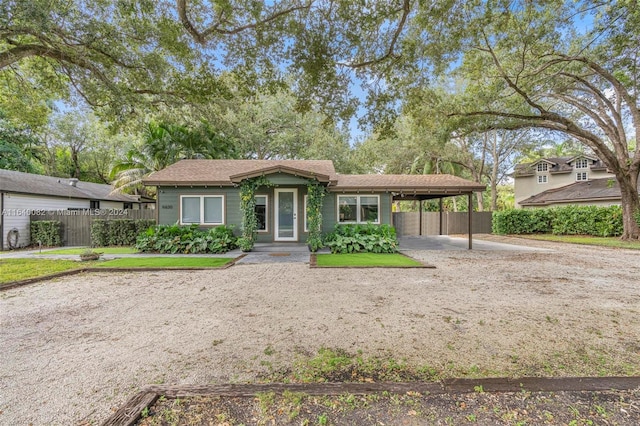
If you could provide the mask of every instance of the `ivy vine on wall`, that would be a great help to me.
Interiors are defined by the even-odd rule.
[[[310,250],[314,252],[323,247],[322,236],[322,212],[323,200],[326,193],[326,187],[315,180],[309,180],[307,187],[307,220],[308,232],[307,243]]]
[[[237,243],[241,250],[246,252],[252,250],[254,246],[257,233],[257,219],[255,213],[256,200],[255,195],[256,190],[264,186],[269,187],[274,185],[264,176],[260,176],[253,178],[245,179],[240,184],[240,194],[242,218],[242,234]]]

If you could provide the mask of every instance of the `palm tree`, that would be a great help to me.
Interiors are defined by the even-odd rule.
[[[158,171],[179,160],[180,150],[172,134],[170,125],[152,122],[145,128],[143,141],[140,145],[132,148],[125,154],[125,159],[115,164],[111,171],[110,176],[113,180],[114,192],[132,193],[140,195],[150,195],[148,190],[142,183],[143,178],[153,171]]]
[[[143,178],[152,172],[160,170],[182,159],[200,159],[229,158],[234,156],[234,152],[227,141],[212,129],[207,123],[203,123],[195,129],[191,130],[185,126],[162,123],[150,122],[145,129],[142,144],[127,151],[124,160],[114,165],[111,172],[115,192],[123,192],[141,195],[150,195],[142,183]]]

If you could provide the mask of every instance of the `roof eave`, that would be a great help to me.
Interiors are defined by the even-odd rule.
[[[235,186],[234,182],[226,181],[161,181],[147,180],[143,180],[143,184],[146,186],[172,186],[177,187],[206,186],[217,186],[221,187],[226,186]]]
[[[429,195],[439,194],[448,195],[459,195],[486,190],[486,186],[460,187],[450,186],[452,187],[429,187],[393,186],[368,186],[339,186],[329,187],[329,191],[334,192],[355,192],[359,191],[376,192],[389,192],[410,194]]]

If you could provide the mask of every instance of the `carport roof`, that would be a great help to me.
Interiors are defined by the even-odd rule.
[[[388,174],[381,175],[375,174],[369,174],[367,175],[338,175],[338,180],[337,184],[329,189],[336,192],[343,192],[364,190],[392,192],[399,196],[426,195],[454,195],[467,194],[471,192],[483,191],[487,188],[484,185],[451,175],[446,174],[410,175]]]

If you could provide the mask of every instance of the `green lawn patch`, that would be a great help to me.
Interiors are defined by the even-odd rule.
[[[75,261],[69,260],[29,259],[17,258],[19,259],[0,259],[0,285],[11,282],[44,276],[60,272],[76,269],[85,265]]]
[[[316,254],[316,263],[318,267],[423,267],[423,264],[409,257],[396,253],[392,254],[382,253],[352,253],[348,254]]]
[[[609,247],[640,250],[640,241],[624,241],[617,237],[597,237],[589,236],[567,235],[539,234],[533,235],[519,235],[520,237],[546,241],[569,243],[576,244],[591,245]]]
[[[95,265],[100,267],[127,268],[178,268],[182,267],[191,268],[215,268],[223,266],[232,261],[233,258],[192,257],[191,257],[133,257],[129,258],[122,258],[101,262]]]
[[[86,247],[84,248],[76,248],[60,249],[49,251],[42,252],[42,254],[65,255],[79,255],[83,252],[90,250],[101,253],[106,254],[135,254],[139,252],[133,247],[104,247],[90,248]],[[39,252],[34,254],[40,254]]]

